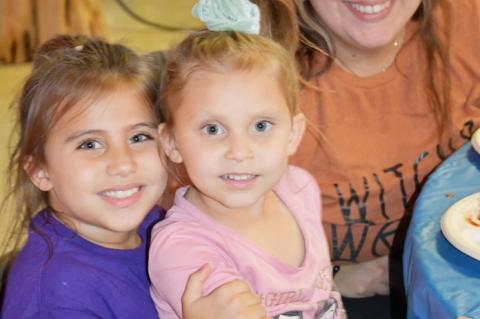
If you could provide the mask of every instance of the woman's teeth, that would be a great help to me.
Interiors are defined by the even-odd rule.
[[[139,191],[140,187],[137,187],[126,190],[112,191],[107,191],[103,193],[106,196],[114,198],[121,199],[127,198]]]
[[[351,3],[351,6],[356,10],[362,13],[371,14],[375,14],[380,12],[384,10],[390,6],[390,1],[386,1],[386,2],[382,4],[368,5],[361,5],[357,3]]]

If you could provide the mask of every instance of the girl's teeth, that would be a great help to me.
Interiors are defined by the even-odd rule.
[[[131,196],[135,193],[139,191],[139,187],[138,187],[127,190],[121,191],[108,191],[103,193],[106,195],[106,196],[115,198],[120,199],[126,198]]]
[[[390,1],[388,1],[383,4],[369,5],[361,5],[357,3],[352,3],[351,6],[356,10],[362,13],[371,14],[375,14],[380,12],[384,10],[389,7],[390,3]]]
[[[256,176],[254,175],[247,174],[243,175],[224,175],[224,179],[239,181],[243,181],[252,179]]]

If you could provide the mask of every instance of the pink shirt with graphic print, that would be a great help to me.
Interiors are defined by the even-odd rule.
[[[291,318],[342,318],[343,312],[340,296],[333,288],[332,271],[326,239],[321,222],[321,205],[319,188],[311,175],[299,168],[290,166],[273,191],[290,211],[303,235],[305,251],[303,263],[298,267],[287,265],[258,247],[252,242],[217,222],[185,199],[184,195],[188,188],[182,188],[177,191],[174,205],[167,214],[167,218],[155,226],[152,233],[152,243],[150,248],[149,271],[152,282],[151,294],[161,318],[181,318],[181,297],[189,275],[208,262],[214,270],[203,286],[206,295],[220,285],[234,279],[242,279],[249,283],[253,291],[260,296],[269,316],[274,317],[281,316]]]

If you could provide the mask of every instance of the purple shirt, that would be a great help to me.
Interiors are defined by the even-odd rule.
[[[46,211],[40,212],[33,220],[34,231],[32,227],[26,244],[17,256],[9,272],[1,318],[7,319],[36,318],[157,318],[157,314],[149,293],[149,281],[147,277],[146,262],[147,239],[150,226],[163,216],[163,211],[159,208],[154,208],[139,227],[139,233],[143,242],[138,248],[126,250],[112,249],[99,246],[84,239],[55,219]]]

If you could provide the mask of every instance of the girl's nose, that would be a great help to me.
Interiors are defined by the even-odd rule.
[[[228,142],[229,144],[225,155],[225,159],[240,162],[250,159],[254,158],[254,155],[251,144],[247,138],[239,137],[231,137]]]
[[[135,157],[134,151],[127,146],[119,147],[113,150],[110,150],[109,162],[107,168],[107,173],[110,175],[116,175],[120,176],[125,177],[135,172],[137,168],[137,165]]]

